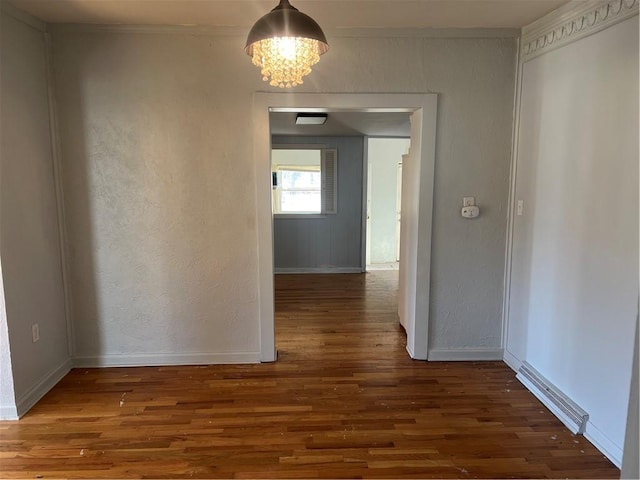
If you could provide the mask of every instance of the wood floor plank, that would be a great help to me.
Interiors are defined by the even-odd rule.
[[[422,362],[409,359],[405,349],[406,338],[397,320],[397,272],[378,271],[364,275],[282,275],[276,277],[276,330],[278,362],[267,364],[136,368],[74,369],[19,422],[0,422],[0,478],[618,478],[620,472],[582,436],[574,436],[517,381],[513,372],[502,362]]]

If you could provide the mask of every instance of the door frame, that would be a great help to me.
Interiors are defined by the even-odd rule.
[[[431,249],[431,239],[437,108],[437,94],[335,94],[281,93],[255,92],[253,99],[253,152],[255,171],[257,225],[258,285],[258,302],[260,350],[260,361],[265,362],[275,361],[277,357],[275,342],[274,297],[273,222],[271,202],[271,137],[269,123],[270,111],[291,112],[329,112],[333,111],[390,112],[407,112],[411,114],[411,147],[416,160],[414,172],[417,176],[416,204],[407,213],[407,223],[414,235],[406,257],[416,264],[412,271],[412,281],[400,301],[406,300],[413,308],[408,309],[414,319],[407,334],[407,350],[413,359],[427,359],[428,343]]]

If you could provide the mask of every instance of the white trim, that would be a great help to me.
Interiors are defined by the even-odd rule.
[[[522,28],[521,56],[525,62],[535,57],[596,33],[638,14],[639,9],[638,0],[591,0],[587,1],[573,1],[566,4],[538,20]]]
[[[280,268],[276,267],[274,270],[274,274],[344,274],[363,273],[361,267],[321,267],[289,268]]]
[[[412,114],[412,147],[420,152],[420,198],[418,215],[417,276],[416,315],[414,352],[417,358],[427,359],[431,252],[431,232],[433,208],[433,191],[437,106],[437,94],[416,93],[412,94],[359,93],[345,94],[322,93],[318,94],[255,92],[253,100],[253,152],[256,183],[258,285],[261,361],[275,361],[275,343],[273,272],[273,223],[271,201],[271,167],[269,159],[271,148],[271,137],[269,129],[269,114],[270,110],[283,111],[317,111],[407,112]]]
[[[499,348],[485,349],[430,349],[428,353],[428,361],[486,361],[503,360],[503,350]]]
[[[584,434],[584,437],[588,440],[613,463],[620,469],[622,465],[623,449],[614,443],[590,421],[588,420]]]
[[[17,409],[15,405],[0,405],[0,421],[15,420],[19,420],[19,415],[18,417]]]
[[[415,317],[413,324],[415,329],[414,340],[414,359],[427,359],[429,352],[429,324],[431,304],[431,257],[433,204],[435,168],[437,116],[437,107],[438,99],[437,95],[431,95],[426,97],[424,107],[416,110],[410,115],[411,127],[411,150],[419,153],[419,196],[417,222],[416,270]]]
[[[47,24],[41,20],[17,8],[10,4],[6,1],[0,0],[0,9],[4,15],[6,14],[19,21],[33,28],[42,32],[47,32]]]
[[[523,68],[519,51],[520,39],[516,42],[518,48],[516,56],[516,84],[514,90],[514,103],[513,116],[514,122],[512,131],[511,148],[510,183],[508,198],[507,226],[505,256],[503,288],[503,299],[501,344],[506,353],[508,338],[510,302],[514,228],[517,178],[518,152],[522,87],[522,72]]]
[[[256,221],[258,276],[258,320],[260,339],[260,359],[264,362],[271,362],[276,360],[277,354],[275,343],[274,300],[274,274],[273,226],[271,154],[272,144],[272,137],[270,133],[269,110],[271,103],[269,94],[256,93],[253,98],[253,152],[256,187],[255,209],[257,217]]]
[[[410,345],[407,344],[406,346],[406,350],[409,355],[409,356],[411,359],[415,359],[415,355],[413,351],[410,346]],[[406,334],[406,329],[405,332]],[[404,329],[404,326],[403,327]]]
[[[367,271],[367,263],[368,253],[370,250],[370,232],[367,226],[369,192],[368,190],[369,156],[369,136],[365,134],[362,138],[363,144],[362,171],[362,207],[361,230],[361,267],[360,269],[363,273]]]
[[[517,373],[520,368],[521,367],[523,362],[515,356],[505,348],[504,350],[503,361],[513,370]]]
[[[66,359],[64,362],[46,374],[39,380],[27,391],[16,400],[16,408],[18,417],[22,417],[24,415],[47,393],[65,376],[68,374],[72,367],[72,363],[71,359]]]
[[[147,354],[110,354],[94,356],[80,356],[73,359],[74,368],[117,367],[154,366],[199,365],[234,364],[247,364],[260,363],[260,352],[239,352],[237,353],[204,353],[182,354],[169,353]]]

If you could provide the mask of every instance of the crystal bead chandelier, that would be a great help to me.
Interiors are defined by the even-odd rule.
[[[303,83],[303,77],[311,73],[311,67],[317,63],[322,55],[328,50],[328,45],[324,34],[318,24],[310,17],[289,4],[289,0],[281,0],[278,6],[258,20],[254,25],[249,33],[244,51],[252,58],[252,63],[260,68],[264,81],[269,81],[270,85],[285,88],[294,87]]]

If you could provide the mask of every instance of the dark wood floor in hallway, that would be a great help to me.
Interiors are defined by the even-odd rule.
[[[273,364],[90,369],[75,369],[19,422],[0,422],[0,478],[506,478],[619,478],[619,471],[583,437],[573,435],[515,380],[515,375],[503,362],[431,363],[410,360],[404,348],[404,335],[396,316],[397,272],[378,271],[364,275],[285,275],[276,277],[276,335],[280,358]]]

